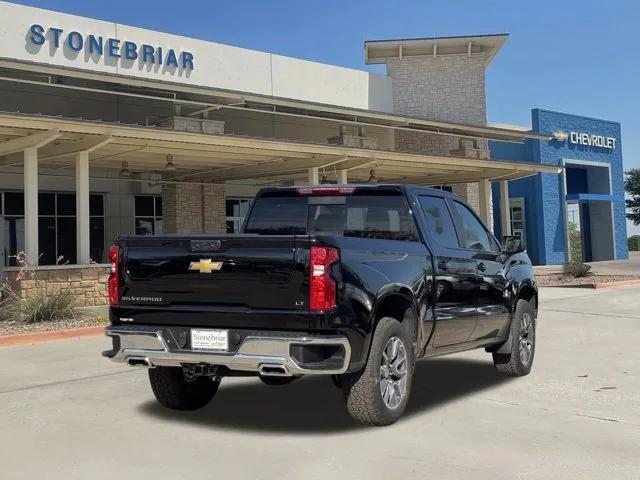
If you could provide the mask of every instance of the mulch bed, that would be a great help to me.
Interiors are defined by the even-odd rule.
[[[640,277],[638,277],[627,275],[592,275],[585,277],[576,278],[570,277],[564,277],[560,274],[551,274],[547,275],[536,275],[536,281],[539,286],[554,287],[567,287],[571,286],[580,287],[591,287],[596,284],[617,282],[633,280],[638,280]]]
[[[77,328],[107,325],[108,319],[104,317],[95,317],[93,318],[78,318],[66,320],[58,320],[49,322],[25,323],[16,321],[0,322],[0,336],[50,331]]]

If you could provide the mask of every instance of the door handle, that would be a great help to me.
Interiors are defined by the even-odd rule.
[[[487,269],[484,263],[479,263],[476,267],[477,270],[483,272]]]
[[[442,260],[440,260],[439,262],[438,260],[437,266],[439,270],[448,270],[448,264],[446,261]]]

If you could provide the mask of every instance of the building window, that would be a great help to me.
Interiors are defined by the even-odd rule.
[[[74,193],[58,193],[40,192],[38,196],[38,241],[40,253],[39,265],[55,265],[61,263],[69,263],[73,264],[77,262],[76,221],[76,198]],[[0,194],[0,212],[4,217],[4,236],[5,264],[9,266],[15,266],[15,256],[17,252],[23,251],[25,247],[24,236],[24,196],[22,192],[5,192]],[[104,213],[103,196],[99,194],[90,194],[90,258],[99,264],[104,261]]]
[[[163,230],[162,225],[162,196],[143,195],[135,196],[135,235],[161,235]]]
[[[513,236],[519,237],[523,248],[526,248],[526,228],[525,215],[524,198],[510,198],[510,208],[511,230]]]
[[[106,261],[105,254],[105,241],[104,200],[104,196],[100,194],[90,194],[89,205],[90,221],[89,219],[90,233],[90,258],[97,263],[102,263]]]
[[[238,233],[248,212],[252,199],[244,198],[235,198],[231,199],[226,199],[226,233]]]
[[[24,198],[22,193],[16,192],[5,192],[0,194],[0,212],[4,217],[4,236],[5,266],[16,266],[15,256],[17,252],[23,251],[25,247],[24,236]]]

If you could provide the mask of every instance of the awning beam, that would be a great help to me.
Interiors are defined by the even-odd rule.
[[[33,148],[37,149],[60,137],[62,134],[58,129],[43,131],[5,141],[0,143],[0,156],[10,155],[11,154],[21,152],[29,148]]]
[[[99,135],[95,137],[87,137],[75,142],[67,142],[56,145],[39,155],[39,160],[46,160],[74,154],[81,152],[85,152],[90,153],[112,142],[114,138],[110,135]]]

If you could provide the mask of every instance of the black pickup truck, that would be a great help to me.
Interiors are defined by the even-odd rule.
[[[440,190],[404,185],[324,185],[261,189],[250,210],[241,234],[207,236],[119,236],[110,251],[112,271],[109,281],[110,325],[106,331],[114,346],[102,354],[114,361],[148,367],[152,390],[160,404],[173,409],[197,409],[209,403],[224,376],[255,375],[268,385],[283,385],[306,375],[328,375],[344,393],[349,413],[358,423],[383,426],[395,422],[407,406],[416,359],[479,348],[491,353],[498,373],[514,376],[528,375],[534,358],[538,293],[529,259],[516,237],[507,237],[502,247],[468,206],[455,195]]]

